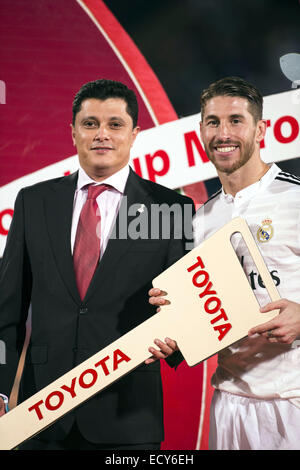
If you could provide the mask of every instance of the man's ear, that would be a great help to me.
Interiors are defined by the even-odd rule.
[[[260,142],[259,143],[264,139],[266,133],[267,125],[267,121],[263,119],[262,119],[257,122],[256,133],[256,142]]]
[[[72,123],[71,125],[70,123],[71,131],[71,135],[73,144],[76,148],[75,137],[75,128]]]
[[[202,129],[203,125],[202,120],[199,122],[200,134],[201,140],[202,138]]]
[[[139,126],[137,126],[133,129],[132,134],[132,140],[131,147],[132,147],[134,143],[137,136],[141,129]]]

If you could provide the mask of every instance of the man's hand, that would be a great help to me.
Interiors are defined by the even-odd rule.
[[[262,335],[267,338],[270,342],[292,344],[300,335],[300,304],[285,299],[281,299],[277,301],[271,302],[259,310],[264,313],[269,311],[279,309],[280,313],[273,319],[249,330],[248,335],[251,336],[257,333]]]
[[[153,347],[149,347],[148,351],[152,353],[152,357],[146,360],[145,363],[148,364],[152,363],[160,359],[165,359],[179,349],[178,348],[176,341],[169,338],[165,338],[165,342],[161,341],[162,340],[157,339],[153,342],[161,349],[158,350]],[[149,303],[158,307],[157,311],[160,311],[160,306],[170,304],[170,301],[169,301],[163,297],[168,294],[167,293],[157,288],[153,288],[148,291],[149,297]]]
[[[0,396],[0,417],[4,415],[5,413],[5,405],[4,401]]]
[[[155,339],[154,342],[160,349],[158,350],[153,347],[149,347],[148,351],[152,353],[152,357],[147,359],[144,364],[150,364],[160,359],[165,359],[178,350],[177,342],[169,338],[165,338],[165,342],[162,341],[158,339]]]
[[[170,301],[163,297],[168,294],[158,288],[151,288],[148,293],[149,295],[149,303],[158,307],[157,311],[160,311],[160,306],[170,304]]]

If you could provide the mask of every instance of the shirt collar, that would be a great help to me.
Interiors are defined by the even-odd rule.
[[[244,199],[242,201],[249,200],[259,191],[266,188],[275,178],[281,170],[275,163],[272,163],[268,171],[264,174],[260,180],[244,188],[240,191],[234,197],[230,194],[226,194],[222,186],[222,198],[227,201],[231,201],[235,199]]]
[[[129,172],[129,165],[127,165],[112,175],[101,182],[97,182],[88,176],[81,166],[79,167],[79,171],[77,185],[77,191],[81,190],[85,186],[89,184],[93,183],[97,185],[102,184],[107,184],[113,187],[114,189],[122,194],[124,193],[126,183],[128,178]]]

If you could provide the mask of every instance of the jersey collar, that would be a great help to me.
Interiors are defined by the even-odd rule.
[[[222,186],[221,198],[226,202],[239,201],[242,203],[249,200],[260,191],[264,189],[271,184],[281,170],[275,163],[272,163],[268,171],[264,174],[260,180],[244,188],[240,191],[234,197],[230,194],[226,194]]]

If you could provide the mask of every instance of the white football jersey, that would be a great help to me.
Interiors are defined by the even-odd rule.
[[[196,246],[214,233],[233,218],[241,217],[246,220],[260,250],[281,297],[300,303],[300,178],[281,171],[277,165],[273,164],[261,180],[243,189],[234,197],[221,189],[208,200],[197,212],[194,219],[194,237]],[[218,367],[212,379],[212,386],[232,393],[259,398],[287,398],[300,408],[300,346],[300,341],[296,341],[291,345],[271,343],[263,337],[257,335],[250,338],[246,338],[221,351],[218,356]],[[270,301],[268,294],[255,265],[244,243],[240,236],[232,236],[232,243],[260,305],[264,305]]]

